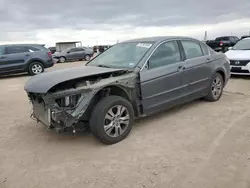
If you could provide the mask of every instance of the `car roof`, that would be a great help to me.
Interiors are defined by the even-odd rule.
[[[241,40],[249,40],[250,39],[250,35],[249,37],[244,38]]]
[[[156,37],[151,37],[141,38],[133,39],[121,42],[121,43],[136,42],[161,42],[166,40],[177,39],[187,39],[198,40],[190,37],[176,36],[154,36]]]
[[[40,46],[44,47],[46,45],[44,44],[3,44],[5,45],[0,45],[1,46],[5,47],[10,46]]]

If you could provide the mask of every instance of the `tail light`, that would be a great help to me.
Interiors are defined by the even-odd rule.
[[[220,42],[220,46],[223,46],[223,42],[221,40]]]
[[[52,58],[52,54],[53,53],[49,52],[48,53],[49,58]]]

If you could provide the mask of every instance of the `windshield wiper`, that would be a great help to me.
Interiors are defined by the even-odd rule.
[[[111,67],[104,65],[101,64],[97,65],[98,67],[111,68]]]

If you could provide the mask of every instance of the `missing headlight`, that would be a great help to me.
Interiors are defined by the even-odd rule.
[[[77,94],[79,95],[74,95],[63,97],[64,98],[59,98],[55,100],[59,107],[65,108],[66,107],[72,108],[76,106],[81,96],[81,94]]]

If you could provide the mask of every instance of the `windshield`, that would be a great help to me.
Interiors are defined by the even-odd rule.
[[[242,40],[237,43],[236,44],[233,48],[233,50],[250,50],[250,39],[244,39],[246,40]]]
[[[117,44],[105,51],[94,59],[88,63],[88,65],[95,66],[99,66],[117,68],[134,68],[138,63],[151,47],[153,44],[153,42],[145,42],[147,43],[139,42],[131,42],[127,43],[121,43]]]

